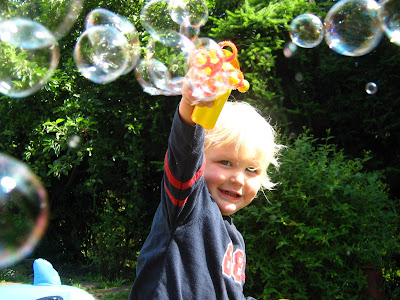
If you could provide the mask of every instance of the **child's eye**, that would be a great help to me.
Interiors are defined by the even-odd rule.
[[[258,168],[250,166],[246,168],[246,171],[253,173],[258,172]]]
[[[220,161],[221,164],[226,166],[230,166],[231,165],[230,161],[224,160]]]

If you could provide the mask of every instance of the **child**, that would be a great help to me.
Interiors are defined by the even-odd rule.
[[[277,165],[276,156],[280,146],[276,144],[274,130],[256,110],[248,104],[227,102],[224,107],[214,129],[205,131],[202,127],[193,123],[191,119],[194,104],[201,106],[211,106],[210,102],[197,101],[192,95],[188,87],[184,85],[181,102],[174,118],[164,162],[165,170],[161,188],[161,202],[156,212],[150,233],[140,253],[137,266],[137,276],[128,299],[201,300],[245,299],[243,291],[246,261],[244,239],[233,223],[231,215],[251,203],[260,189],[264,188],[271,189],[273,185],[269,180],[266,170],[270,163]]]

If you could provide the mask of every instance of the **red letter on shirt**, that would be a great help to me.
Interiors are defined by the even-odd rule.
[[[243,278],[244,270],[244,254],[242,250],[238,249],[234,252],[233,259],[233,273],[232,275],[235,281],[239,283],[241,283]]]
[[[232,277],[237,283],[241,283],[245,281],[245,265],[246,263],[244,259],[244,253],[241,249],[237,249],[233,254],[233,247],[232,243],[229,243],[226,251],[224,255],[222,266],[222,270],[223,274],[230,278]]]
[[[227,276],[227,277],[231,277],[233,267],[232,265],[232,261],[233,247],[232,243],[229,243],[228,247],[225,253],[223,260],[222,268],[223,274]]]

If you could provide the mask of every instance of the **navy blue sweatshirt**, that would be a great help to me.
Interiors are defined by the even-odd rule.
[[[243,238],[232,222],[231,217],[222,216],[216,203],[210,194],[203,176],[205,164],[204,153],[204,130],[200,125],[192,126],[183,123],[176,111],[170,135],[168,147],[164,162],[165,168],[161,189],[161,201],[155,214],[150,234],[146,240],[140,253],[137,266],[137,276],[132,288],[129,300],[143,299],[188,300],[205,300],[244,299],[243,288],[245,277],[245,246]]]

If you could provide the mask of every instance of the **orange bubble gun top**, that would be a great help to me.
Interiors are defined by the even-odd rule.
[[[222,109],[232,90],[237,90],[243,93],[249,89],[249,82],[244,79],[244,75],[241,71],[237,57],[238,52],[235,44],[229,41],[222,41],[218,45],[222,51],[198,49],[191,56],[191,72],[189,73],[192,80],[192,84],[193,96],[197,97],[202,100],[207,99],[214,102],[212,107],[201,107],[195,106],[194,110],[191,117],[194,122],[202,126],[206,129],[212,129],[215,125]],[[227,51],[224,47],[230,47],[233,52]]]

